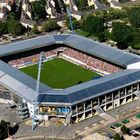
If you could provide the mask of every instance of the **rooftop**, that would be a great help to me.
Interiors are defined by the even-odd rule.
[[[63,90],[56,90],[51,88],[44,84],[40,83],[40,89],[38,99],[38,101],[45,104],[49,103],[61,104],[65,104],[72,105],[80,102],[86,100],[111,92],[134,83],[140,82],[140,69],[127,69],[113,74],[111,74],[103,77],[99,79],[91,80],[87,82],[67,88]],[[34,49],[53,44],[64,44],[76,49],[90,54],[111,62],[120,66],[126,67],[128,65],[140,61],[140,57],[121,50],[115,49],[107,45],[76,35],[56,35],[44,36],[30,39],[11,43],[0,46],[0,57],[6,56],[17,53]],[[29,101],[29,102],[33,102],[35,98],[35,92],[36,80],[16,69],[10,66],[4,62],[0,60],[0,83],[21,97]]]
[[[20,41],[14,42],[8,44],[0,45],[0,57],[6,56],[17,53],[35,49],[54,44],[62,44],[67,45],[78,50],[80,50],[87,53],[97,57],[103,59],[112,63],[126,68],[128,64],[129,65],[140,61],[140,56],[128,53],[128,52],[117,49],[103,43],[100,43],[96,41],[79,36],[79,35],[68,34],[66,35],[57,35],[43,36]]]

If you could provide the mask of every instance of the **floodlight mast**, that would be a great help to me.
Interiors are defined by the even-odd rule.
[[[72,22],[71,14],[71,10],[69,6],[66,7],[66,12],[67,12],[70,24],[71,29],[72,31],[73,34],[74,32],[74,30]]]
[[[32,130],[33,132],[36,126],[34,125],[35,121],[35,119],[37,112],[38,96],[39,91],[40,79],[41,71],[43,64],[43,57],[46,55],[44,54],[46,53],[42,52],[41,51],[38,65],[38,73],[36,87],[35,96],[36,96],[33,106],[33,110],[32,123]]]

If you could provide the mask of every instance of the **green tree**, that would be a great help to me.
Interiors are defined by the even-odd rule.
[[[88,10],[92,10],[95,9],[95,5],[90,5],[89,7],[88,5],[86,9]]]
[[[116,133],[114,137],[114,140],[121,140],[121,137],[119,133]]]
[[[7,23],[8,33],[10,33],[12,29],[11,27],[12,27],[15,21],[16,20],[8,20]]]
[[[31,30],[32,33],[35,34],[39,34],[40,32],[37,27],[35,24]]]
[[[9,123],[3,120],[1,120],[0,125],[0,139],[2,140],[8,137],[8,127],[7,126],[8,124]]]
[[[72,20],[72,25],[74,29],[74,30],[79,28],[80,27],[80,23],[79,22],[76,18],[72,17],[71,16]],[[70,29],[71,29],[70,22],[68,16],[66,16],[66,26]]]
[[[137,28],[135,31],[134,29],[134,34],[133,35],[134,39],[132,48],[135,49],[140,49],[140,32]]]
[[[57,22],[53,20],[50,20],[48,21],[43,24],[43,29],[48,32],[55,30],[60,29],[60,27],[57,23]]]
[[[115,19],[126,18],[128,16],[126,10],[125,9],[123,10],[116,9],[110,8],[106,13],[106,20],[109,21]]]
[[[42,1],[35,1],[31,3],[32,9],[32,15],[34,20],[46,19],[46,15],[47,15],[45,7],[46,5],[46,1],[44,0],[40,0]]]
[[[80,11],[82,11],[86,10],[87,6],[87,1],[85,0],[77,0],[75,1],[76,5]]]
[[[130,2],[132,0],[119,0],[120,3]]]
[[[12,34],[13,35],[18,35],[16,36],[21,35],[24,33],[24,28],[20,22],[16,20],[9,20],[8,23],[8,32]]]
[[[125,134],[129,134],[130,133],[130,129],[128,128],[127,128],[124,124],[121,128],[122,133]]]
[[[98,40],[101,42],[105,42],[107,39],[104,32],[102,32],[98,34]]]
[[[63,0],[59,1],[57,0],[53,1],[55,2],[55,6],[57,14],[58,13],[62,13],[62,11],[65,11],[66,13],[66,6],[67,6],[64,2]]]
[[[118,47],[121,49],[125,49],[130,45],[132,45],[133,41],[133,31],[131,27],[131,26],[126,25],[125,23],[117,22],[113,22],[112,25],[112,39],[117,42]]]
[[[17,20],[16,14],[13,12],[12,12],[8,14],[7,19],[8,20]]]
[[[105,28],[104,35],[107,40],[110,40],[111,38],[111,33],[106,29]]]
[[[139,28],[140,26],[140,6],[136,6],[134,7],[128,8],[128,17],[131,23],[134,27]]]
[[[0,20],[0,35],[7,33],[8,33],[7,26],[7,22],[1,22]]]
[[[84,20],[83,25],[83,30],[87,32],[91,35],[92,34],[97,35],[102,32],[104,31],[104,22],[102,17],[97,16],[93,15],[91,15],[87,16]]]

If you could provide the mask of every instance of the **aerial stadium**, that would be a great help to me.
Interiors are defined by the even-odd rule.
[[[55,35],[43,36],[25,40],[5,44],[0,46],[0,102],[13,103],[17,105],[17,114],[22,118],[30,116],[35,117],[39,120],[47,121],[51,118],[63,118],[65,124],[75,123],[93,116],[99,114],[100,110],[107,111],[135,100],[139,99],[140,95],[140,57],[122,50],[117,49],[105,44],[76,35],[72,34]],[[38,65],[40,58],[40,54],[43,54],[41,58],[41,66],[38,92],[36,92],[38,69]]]

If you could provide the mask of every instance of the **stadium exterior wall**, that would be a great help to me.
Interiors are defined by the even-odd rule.
[[[35,109],[39,111],[37,115],[35,116],[40,120],[47,120],[51,117],[55,117],[62,118],[66,121],[63,122],[66,123],[68,114],[71,112],[70,119],[70,123],[74,122],[75,123],[83,120],[98,114],[101,112],[99,111],[107,111],[117,107],[131,102],[135,100],[139,99],[140,89],[140,82],[136,82],[138,83],[130,84],[130,85],[119,89],[114,91],[114,92],[104,94],[104,95],[96,97],[86,101],[78,103],[74,105],[68,106],[62,104],[62,105],[55,104],[49,105],[51,104],[41,104]],[[34,107],[33,103],[31,103],[17,96],[16,94],[12,93],[12,98],[10,94],[10,96],[14,101],[15,102],[22,103],[26,103],[28,108],[29,113],[31,117],[33,116],[34,108]],[[11,100],[10,98],[9,102]]]

